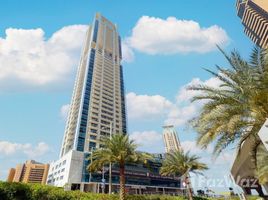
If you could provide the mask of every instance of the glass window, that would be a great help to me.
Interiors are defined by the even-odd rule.
[[[97,136],[91,135],[90,134],[90,139],[96,140]]]
[[[90,142],[89,145],[90,148],[95,148],[96,147],[96,143],[94,142]]]

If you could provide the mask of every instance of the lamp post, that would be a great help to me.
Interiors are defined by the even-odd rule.
[[[112,188],[112,164],[110,161],[109,166],[109,196],[111,194]],[[112,122],[110,122],[110,141],[112,137]]]
[[[104,173],[105,173],[104,169],[104,165],[103,164],[102,175],[102,193],[105,193],[105,178]]]
[[[90,159],[90,163],[92,163],[93,159],[93,155],[92,157],[93,151],[93,147],[91,147],[91,151],[90,156],[91,154]],[[90,177],[89,178],[91,183],[92,179],[92,173],[90,171]]]
[[[111,194],[112,190],[112,164],[110,161],[109,166],[109,196]],[[110,129],[109,127],[110,134],[109,135],[110,141],[112,138],[113,123],[111,120],[110,125]]]

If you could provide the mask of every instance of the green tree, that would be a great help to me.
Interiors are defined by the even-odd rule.
[[[260,183],[263,184],[268,183],[268,153],[264,146],[265,145],[262,145],[258,147],[257,158],[257,170],[256,168],[257,176],[258,178]]]
[[[237,149],[240,150],[245,140],[252,140],[254,144],[251,150],[252,158],[255,159],[256,168],[258,168],[257,155],[258,149],[262,144],[257,134],[263,124],[268,116],[268,56],[267,51],[256,47],[252,51],[249,62],[243,59],[238,52],[234,51],[229,55],[228,55],[221,50],[231,67],[225,69],[216,65],[217,72],[205,69],[222,83],[217,87],[212,87],[202,84],[189,87],[189,90],[199,91],[199,94],[193,97],[192,101],[201,101],[204,102],[199,115],[190,122],[198,134],[197,144],[203,148],[207,148],[210,143],[215,144],[214,149],[214,155],[218,155],[227,147],[231,144],[237,146]]]
[[[93,160],[88,167],[89,171],[93,172],[100,169],[105,165],[112,163],[118,164],[120,171],[120,200],[125,200],[125,165],[128,163],[147,163],[147,160],[151,158],[148,154],[142,153],[137,151],[137,146],[134,142],[133,140],[130,140],[128,135],[118,134],[113,134],[111,138],[112,139],[106,138],[103,141],[104,148],[98,149],[97,150],[93,152],[92,159]]]
[[[203,171],[208,169],[207,165],[204,163],[199,162],[200,158],[194,155],[190,155],[189,152],[184,153],[184,152],[179,150],[173,152],[167,153],[164,161],[162,166],[160,170],[160,173],[165,176],[169,176],[171,175],[184,177],[184,180],[186,184],[189,198],[191,200],[193,199],[191,190],[191,186],[189,176],[189,172],[196,173],[200,173]]]

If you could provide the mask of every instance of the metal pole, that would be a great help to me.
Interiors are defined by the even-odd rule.
[[[103,164],[102,175],[102,193],[104,193],[105,185],[104,179],[105,181],[104,176],[104,166]]]
[[[90,165],[92,163],[93,159],[92,155],[93,151],[91,147],[91,156]],[[90,170],[90,183],[92,180],[92,174]]]
[[[109,196],[111,194],[112,190],[112,165],[110,161],[109,166]],[[112,122],[110,122],[110,141],[112,138]]]

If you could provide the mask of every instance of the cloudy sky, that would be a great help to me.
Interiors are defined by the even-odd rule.
[[[190,99],[196,93],[187,91],[186,87],[192,84],[205,83],[215,87],[220,82],[204,71],[204,67],[213,69],[216,63],[221,66],[228,67],[227,62],[216,48],[216,44],[220,45],[227,53],[236,48],[246,58],[253,46],[243,32],[243,28],[236,13],[234,0],[206,0],[198,1],[194,0],[142,1],[112,1],[102,0],[98,1],[88,0],[73,1],[69,0],[24,1],[16,0],[5,0],[1,2],[0,13],[0,165],[0,179],[5,179],[9,168],[28,159],[34,159],[45,162],[57,159],[64,131],[65,121],[72,92],[76,70],[87,25],[91,23],[96,12],[100,12],[118,26],[123,42],[123,61],[127,103],[128,129],[130,136],[140,144],[140,149],[152,152],[163,152],[162,125],[167,124],[173,124],[177,127],[179,137],[185,150],[189,150],[193,153],[202,156],[202,160],[208,163],[211,169],[206,173],[206,178],[218,179],[228,175],[234,152],[229,150],[216,160],[212,160],[211,147],[204,151],[200,150],[195,144],[196,133],[187,127],[187,121],[199,113],[200,103],[190,103]],[[213,187],[217,191],[223,191],[226,187]]]

